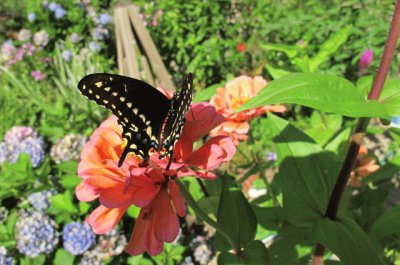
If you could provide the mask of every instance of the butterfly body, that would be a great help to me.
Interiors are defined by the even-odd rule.
[[[185,119],[186,114],[190,107],[193,90],[193,77],[189,73],[183,80],[178,91],[174,93],[174,97],[170,100],[162,93],[152,86],[140,80],[119,75],[98,73],[86,76],[79,82],[78,87],[79,91],[85,96],[110,110],[118,119],[118,123],[123,127],[122,135],[126,142],[126,146],[122,153],[118,165],[121,166],[127,155],[131,152],[146,161],[155,150],[159,151],[165,150],[161,157],[169,156],[172,158],[174,145],[179,138]]]

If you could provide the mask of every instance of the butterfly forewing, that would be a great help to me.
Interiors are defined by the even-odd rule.
[[[193,91],[193,74],[188,74],[183,80],[180,85],[179,90],[175,94],[170,104],[170,109],[168,113],[167,119],[162,134],[162,145],[165,149],[165,153],[161,157],[172,156],[175,143],[179,138],[183,127],[185,122],[185,118],[191,104]]]
[[[112,111],[118,118],[118,123],[122,126],[123,130],[122,136],[126,139],[127,144],[119,160],[119,166],[121,166],[127,154],[132,152],[145,160],[149,157],[149,148],[159,149],[158,139],[161,132],[161,127],[169,112],[170,106],[170,100],[155,88],[142,81],[128,77],[110,74],[92,74],[85,77],[79,82],[78,87],[81,93],[90,99]]]

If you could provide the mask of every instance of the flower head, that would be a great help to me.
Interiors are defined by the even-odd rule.
[[[95,242],[95,235],[88,224],[84,223],[77,222],[73,222],[68,224],[64,226],[62,237],[63,237],[63,247],[69,252],[74,255],[78,255],[82,254],[92,247]]]
[[[36,17],[36,14],[34,12],[30,12],[32,13],[29,13],[27,17],[30,22],[31,22],[35,21]]]
[[[49,34],[44,30],[40,30],[34,34],[33,41],[34,39],[34,44],[38,46],[43,46],[43,47],[47,45],[49,41]]]
[[[61,53],[61,57],[66,61],[70,61],[72,56],[72,55],[71,51],[67,50],[65,50]]]
[[[47,6],[49,10],[54,12],[56,9],[61,7],[60,4],[53,2],[52,2],[47,5],[49,6]]]
[[[356,164],[353,171],[351,172],[349,182],[349,186],[354,187],[361,187],[362,185],[361,180],[366,177],[380,168],[380,166],[376,164],[376,159],[372,156],[368,155],[368,151],[366,147],[365,146],[361,146],[359,152],[356,162]]]
[[[246,47],[244,43],[238,43],[236,49],[237,47],[237,51],[242,52],[244,52],[246,49]]]
[[[18,34],[17,40],[18,38],[18,40],[23,42],[29,40],[31,37],[31,32],[29,30],[25,29],[21,29]]]
[[[16,163],[21,153],[25,153],[30,156],[33,167],[39,166],[44,159],[45,155],[45,144],[43,138],[38,136],[36,132],[33,128],[29,127],[19,126],[15,126],[6,132],[5,137],[5,141],[2,143],[0,143],[0,163],[5,163],[3,162],[8,161],[12,163]]]
[[[66,10],[60,6],[58,7],[54,10],[54,16],[58,19],[63,18],[65,16],[66,12]]]
[[[44,79],[48,76],[47,75],[43,73],[39,70],[33,70],[32,72],[31,70],[31,75],[35,80],[39,81]]]
[[[96,233],[106,233],[114,227],[131,203],[141,208],[140,213],[130,240],[126,249],[130,254],[137,255],[146,251],[151,255],[157,255],[162,251],[164,242],[171,242],[177,237],[179,230],[178,216],[185,216],[187,208],[174,179],[178,177],[189,176],[195,176],[205,178],[215,178],[214,174],[208,171],[216,168],[223,162],[230,160],[233,156],[236,150],[230,138],[225,136],[220,136],[209,139],[204,145],[193,151],[194,142],[198,139],[203,137],[213,128],[223,121],[223,117],[215,112],[215,108],[206,103],[193,104],[186,118],[186,121],[181,137],[175,146],[174,158],[168,170],[166,169],[169,158],[159,159],[159,154],[155,152],[146,163],[136,156],[128,156],[121,167],[118,167],[118,161],[123,149],[122,129],[118,124],[115,116],[110,117],[93,133],[89,141],[85,146],[81,155],[81,161],[78,168],[78,174],[83,180],[78,186],[76,191],[78,199],[85,201],[90,201],[98,198],[101,205],[91,214],[87,220]]]
[[[22,253],[27,256],[31,257],[35,257],[42,253],[49,254],[54,250],[58,243],[58,239],[59,235],[56,228],[56,223],[42,212],[34,211],[28,212],[21,212],[20,215],[21,215],[16,224],[15,229],[17,244],[17,249]]]
[[[79,160],[80,154],[83,147],[87,140],[86,136],[79,135],[69,134],[62,138],[56,141],[52,146],[50,152],[50,158],[58,164],[64,161],[75,160]]]
[[[198,237],[194,238],[190,244],[190,248],[192,249],[194,253],[193,254],[194,258],[199,264],[204,265],[209,264],[209,260],[210,261],[213,254],[212,245],[212,243],[204,237],[202,236],[196,236]]]
[[[364,70],[369,67],[372,63],[374,56],[373,51],[369,49],[366,49],[361,56],[359,63],[359,68],[360,70]]]
[[[42,211],[47,209],[50,205],[50,201],[51,197],[55,194],[55,191],[52,191],[48,190],[46,191],[42,191],[33,193],[28,196],[28,200],[33,207],[37,210]]]
[[[110,23],[112,19],[110,15],[108,13],[104,13],[99,15],[99,19],[98,19],[100,24],[102,25],[106,25]]]
[[[72,33],[69,37],[69,39],[72,43],[76,43],[80,42],[83,38],[83,37],[76,33]]]
[[[227,120],[211,132],[211,135],[228,135],[232,137],[237,145],[240,140],[247,140],[247,134],[250,128],[248,121],[267,112],[283,112],[287,109],[281,105],[267,106],[255,108],[237,113],[234,111],[241,106],[258,93],[261,89],[267,85],[267,81],[260,76],[252,78],[247,76],[240,76],[230,81],[223,87],[217,88],[217,94],[212,97],[210,101],[216,108],[217,112],[221,113],[225,118]]]
[[[5,265],[12,265],[14,264],[13,261],[12,257],[7,256],[7,251],[5,247],[0,247],[0,264]]]
[[[89,49],[93,51],[97,51],[101,49],[100,44],[98,42],[92,41],[90,42],[89,43]]]

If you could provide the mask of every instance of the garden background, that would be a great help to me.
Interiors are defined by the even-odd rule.
[[[131,206],[116,227],[105,235],[95,235],[84,221],[99,204],[80,201],[75,196],[76,186],[82,181],[77,172],[82,148],[93,132],[111,113],[82,97],[76,88],[79,80],[87,74],[99,72],[118,74],[112,8],[116,1],[77,0],[65,1],[22,1],[2,0],[0,7],[0,264],[216,264],[218,256],[227,249],[210,226],[190,207],[185,217],[180,219],[180,234],[174,242],[165,244],[162,252],[154,257],[145,253],[134,257],[123,251],[127,244],[140,208]],[[217,100],[219,88],[237,87],[245,91],[247,82],[258,91],[266,85],[262,82],[257,88],[255,76],[261,76],[269,82],[291,73],[326,74],[344,77],[365,92],[370,88],[371,75],[375,74],[383,51],[395,1],[318,0],[296,1],[191,1],[175,0],[133,1],[170,74],[177,84],[188,72],[194,73],[194,102],[207,101],[221,111]],[[295,104],[273,105],[255,115],[248,115],[238,123],[245,127],[235,127],[226,133],[235,141],[236,155],[216,170],[217,180],[184,179],[185,185],[205,213],[218,220],[222,210],[220,202],[221,190],[230,185],[240,189],[255,221],[251,238],[243,247],[250,242],[262,242],[266,253],[265,264],[308,264],[314,251],[315,241],[307,237],[309,232],[299,229],[280,211],[288,188],[277,176],[283,163],[276,146],[277,128],[286,125],[282,119],[291,122],[291,135],[311,142],[323,150],[331,152],[333,161],[342,162],[351,131],[356,123],[355,116],[326,112]],[[362,254],[373,248],[377,258],[390,264],[399,264],[400,230],[396,222],[400,216],[398,182],[400,130],[384,121],[373,119],[369,127],[343,199],[344,212],[348,215],[372,243],[366,247],[362,246],[355,253]],[[348,253],[327,250],[325,254],[326,264],[362,264]],[[250,93],[247,98],[233,95],[229,111],[221,110],[226,119],[232,118],[233,111],[257,93]],[[396,89],[400,66],[400,53],[395,53],[391,66],[391,82]],[[295,194],[297,187],[294,181],[289,189]],[[232,183],[228,184],[222,179],[229,179]],[[229,263],[220,258],[219,263]]]

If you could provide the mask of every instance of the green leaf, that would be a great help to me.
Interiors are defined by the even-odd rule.
[[[370,235],[375,239],[380,240],[388,236],[400,233],[400,228],[399,224],[400,216],[400,205],[395,206],[395,207],[388,210],[381,215],[373,224],[370,230]]]
[[[277,79],[282,77],[293,72],[295,72],[294,71],[284,67],[268,64],[266,64],[265,67],[268,72],[272,77],[273,79]]]
[[[386,118],[390,116],[386,110],[385,106],[377,101],[368,101],[355,89],[354,85],[344,78],[332,76],[324,74],[298,73],[287,75],[279,79],[272,81],[255,96],[238,109],[237,112],[270,104],[281,104],[285,103],[298,104],[317,109],[326,112],[331,112],[351,117],[381,117]]]
[[[285,53],[288,57],[289,58],[294,58],[297,54],[299,51],[299,49],[297,45],[276,44],[269,43],[271,44],[260,44],[261,47],[267,50],[271,50],[278,51]]]
[[[256,217],[250,205],[238,187],[226,176],[223,180],[222,185],[222,190],[218,210],[218,223],[225,228],[225,231],[229,231],[232,240],[235,245],[235,249],[240,249],[246,246],[251,242],[252,242],[255,236],[257,227],[257,222]],[[223,236],[217,232],[216,239],[216,244],[220,246],[218,250],[230,250],[229,244]]]
[[[30,258],[25,256],[24,258],[20,260],[20,264],[23,265],[43,265],[45,263],[46,257],[45,255],[40,255],[34,258]]]
[[[283,210],[288,221],[297,226],[303,226],[307,227],[311,226],[324,215],[325,209],[339,169],[339,165],[311,139],[301,131],[297,129],[284,120],[273,115],[269,115],[266,123],[271,132],[274,136],[275,150],[277,151],[280,164],[278,178],[281,185],[283,197]]]
[[[75,174],[66,174],[60,177],[62,178],[59,181],[62,186],[66,189],[75,189],[78,184],[83,180],[80,178]]]
[[[77,213],[77,209],[76,209],[74,204],[73,203],[73,198],[71,193],[72,192],[68,190],[62,194],[59,194],[52,196],[51,201],[51,209],[57,211],[55,212],[60,212]]]
[[[341,132],[325,146],[325,150],[332,152],[340,157],[344,157],[344,155],[347,150],[349,140],[352,130],[351,128],[346,128]]]
[[[218,264],[222,265],[227,264],[241,264],[245,265],[250,264],[262,264],[266,265],[270,264],[268,252],[264,244],[260,241],[253,241],[248,247],[244,249],[240,255],[235,255],[229,252],[222,252],[218,257]]]
[[[90,208],[91,205],[88,203],[80,201],[79,204],[79,211],[81,215],[83,215],[87,213]]]
[[[139,214],[141,208],[137,207],[133,205],[129,207],[127,211],[128,216],[133,217],[131,218],[136,218],[140,215]]]
[[[328,248],[333,252],[347,265],[370,265],[385,264],[385,263],[372,244],[367,236],[357,224],[351,219],[344,217],[338,217],[336,222],[326,218],[319,221],[314,229],[319,242]]]
[[[213,96],[216,94],[216,91],[218,87],[222,87],[225,85],[223,84],[215,84],[211,86],[199,91],[197,91],[193,99],[193,102],[198,102],[207,101]]]
[[[210,197],[205,197],[201,199],[197,202],[200,208],[202,208],[205,213],[208,214],[213,214],[216,216],[217,216],[219,200],[219,197],[215,196],[208,196]]]
[[[140,256],[132,256],[127,259],[127,264],[130,265],[153,265],[153,262],[151,260],[147,259],[142,255],[138,255]]]
[[[56,165],[57,168],[61,171],[72,174],[76,174],[77,172],[78,162],[76,161],[65,161]]]
[[[345,43],[349,35],[352,26],[347,26],[329,37],[329,39],[324,42],[321,46],[320,50],[319,51],[315,57],[311,58],[310,63],[310,71],[312,72],[316,71],[321,64],[329,60],[330,58],[339,48],[341,46]]]
[[[61,248],[57,250],[53,263],[55,265],[70,265],[74,264],[74,262],[75,256],[70,253],[64,249],[62,248]]]
[[[281,226],[284,221],[283,211],[282,208],[276,207],[263,207],[253,206],[252,208],[257,218],[258,224],[259,224],[263,227],[270,230],[276,230]]]
[[[393,177],[396,173],[400,171],[400,155],[395,156],[390,162],[387,163],[378,170],[372,173],[365,178],[361,179],[363,183],[374,182],[379,182],[387,180]]]

